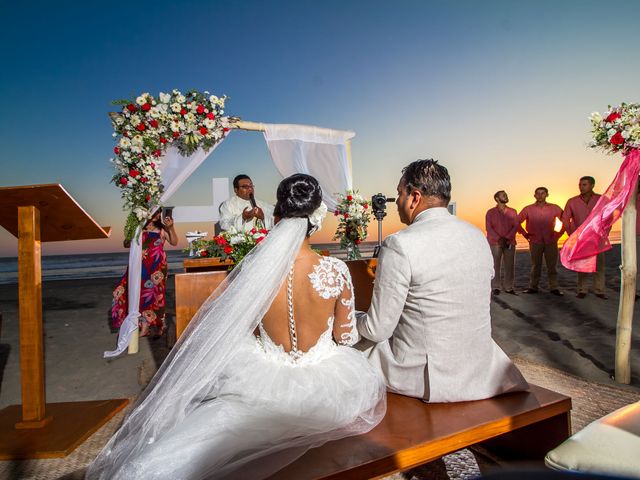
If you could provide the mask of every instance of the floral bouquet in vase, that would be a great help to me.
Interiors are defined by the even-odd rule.
[[[592,113],[590,117],[593,139],[590,145],[593,148],[599,148],[604,150],[609,153],[621,152],[625,154],[634,149],[640,149],[640,104],[632,103],[622,103],[621,105],[614,107],[609,106],[608,110],[603,114],[596,112]]]
[[[250,251],[266,237],[268,230],[255,228],[248,232],[231,229],[222,233],[211,240],[201,239],[192,242],[196,257],[214,257],[219,258],[224,261],[231,260],[237,265]]]
[[[339,217],[339,223],[333,240],[339,239],[341,248],[347,249],[347,258],[351,260],[361,258],[359,245],[367,236],[367,229],[371,216],[369,204],[357,191],[347,190],[345,194],[337,194],[338,204],[334,212],[335,216]]]

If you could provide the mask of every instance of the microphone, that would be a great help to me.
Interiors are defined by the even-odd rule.
[[[257,208],[257,206],[254,195],[252,192],[249,197],[249,200],[251,204],[253,209]]]

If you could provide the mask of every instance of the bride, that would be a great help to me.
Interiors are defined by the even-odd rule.
[[[309,236],[318,229],[326,211],[318,182],[312,176],[297,174],[283,180],[278,187],[275,215],[281,219],[267,237],[240,263],[200,309],[121,427],[90,466],[85,477],[89,479],[162,479],[265,478],[299,457],[308,449],[328,441],[369,431],[382,419],[386,408],[384,380],[357,350],[350,348],[358,339],[355,321],[353,288],[347,266],[336,258],[319,256],[310,247]]]

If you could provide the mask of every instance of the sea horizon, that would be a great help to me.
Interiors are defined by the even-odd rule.
[[[42,255],[42,281],[103,278],[117,278],[123,275],[128,263],[128,251],[122,252],[96,253],[86,253],[67,255]],[[17,256],[11,257],[0,257],[0,285],[18,284],[18,267]],[[166,249],[169,274],[184,273],[183,262],[190,255],[182,249]],[[315,249],[328,251],[330,255],[345,259],[346,251],[336,242],[312,244]],[[377,241],[367,241],[360,245],[361,254],[363,259],[371,258]],[[516,251],[528,251],[528,242],[519,236]],[[611,244],[619,244],[621,240],[620,231],[610,233],[609,238]]]

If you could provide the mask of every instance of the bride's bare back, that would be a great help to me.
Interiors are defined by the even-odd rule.
[[[293,314],[297,339],[297,349],[302,352],[306,352],[315,345],[322,334],[326,332],[330,324],[333,323],[332,334],[337,343],[351,345],[357,340],[354,317],[353,291],[349,274],[345,264],[336,258],[318,256],[310,247],[307,239],[303,244],[295,260],[291,285],[292,286]],[[289,309],[287,292],[289,283],[287,278],[280,288],[262,322],[263,327],[273,342],[282,345],[285,351],[291,352],[292,344],[289,325]]]

